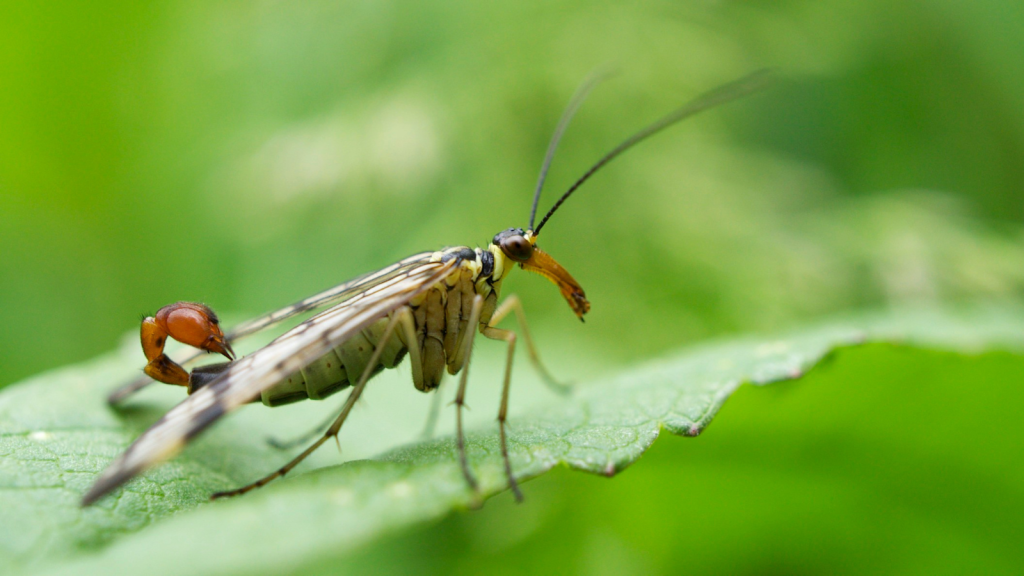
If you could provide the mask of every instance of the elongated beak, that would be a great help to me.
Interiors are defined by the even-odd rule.
[[[531,257],[525,262],[519,263],[523,269],[542,275],[557,285],[561,293],[577,316],[583,322],[583,316],[590,310],[590,304],[586,297],[583,289],[572,276],[547,253],[534,246]]]

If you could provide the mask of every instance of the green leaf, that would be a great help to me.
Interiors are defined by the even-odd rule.
[[[473,502],[458,466],[450,436],[391,449],[371,460],[358,460],[303,473],[233,501],[206,503],[209,492],[242,484],[278,466],[287,457],[265,445],[265,434],[289,417],[289,410],[248,410],[226,419],[182,454],[90,508],[78,508],[78,499],[106,464],[177,398],[172,389],[144,393],[144,399],[119,412],[104,404],[105,392],[134,373],[139,362],[134,344],[120,351],[94,362],[50,373],[8,388],[0,398],[0,571],[29,573],[272,574],[320,556],[335,555],[406,526],[436,519]],[[1013,306],[952,311],[924,310],[852,317],[774,338],[746,338],[706,344],[598,381],[582,383],[571,397],[549,401],[513,416],[510,443],[513,467],[520,478],[535,477],[560,464],[609,476],[635,462],[663,430],[694,437],[704,430],[732,392],[742,383],[765,384],[799,377],[835,349],[869,341],[939,348],[969,353],[995,348],[1024,349],[1024,310]],[[494,422],[470,434],[469,457],[486,496],[505,488]],[[370,436],[390,436],[375,445],[408,443],[415,426],[353,420],[342,434],[374,450]],[[384,416],[401,409],[400,401],[413,395],[407,385],[370,398]],[[473,380],[484,379],[486,355],[475,362]],[[316,462],[338,462],[338,455],[325,447]],[[361,436],[359,424],[371,430]],[[346,458],[359,450],[346,448]]]

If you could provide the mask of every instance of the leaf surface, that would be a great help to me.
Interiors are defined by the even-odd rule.
[[[2,391],[0,399],[0,568],[5,573],[274,574],[321,555],[335,555],[398,529],[439,518],[474,502],[460,473],[451,436],[396,447],[377,456],[305,472],[238,499],[207,504],[208,493],[242,484],[280,465],[284,456],[264,444],[265,431],[276,417],[261,413],[228,418],[177,458],[134,481],[91,508],[79,509],[77,502],[99,472],[172,401],[136,403],[118,412],[104,405],[105,392],[134,373],[138,360],[134,345],[90,363],[48,373]],[[538,405],[513,417],[510,441],[513,468],[521,479],[535,477],[560,464],[610,476],[635,462],[664,429],[678,435],[699,436],[737,386],[746,383],[761,385],[800,377],[835,349],[871,341],[975,353],[991,349],[1024,350],[1024,310],[1014,307],[951,310],[915,310],[846,318],[772,338],[748,337],[695,346],[601,380],[580,383],[574,395]],[[470,434],[469,456],[485,496],[496,494],[506,487],[493,422]],[[322,456],[320,462],[338,462],[337,453]],[[392,393],[409,395],[407,387]]]

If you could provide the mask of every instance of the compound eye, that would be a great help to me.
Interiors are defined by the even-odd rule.
[[[500,246],[503,252],[510,258],[518,262],[525,262],[532,256],[533,250],[533,246],[524,236],[518,235],[513,235],[502,239]]]

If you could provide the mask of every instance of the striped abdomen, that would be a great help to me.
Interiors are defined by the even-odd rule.
[[[381,340],[389,319],[382,318],[355,336],[338,346],[303,369],[262,392],[259,398],[252,399],[271,407],[278,406],[308,399],[319,400],[355,384],[366,368],[376,347],[381,345]],[[384,349],[377,363],[372,369],[371,377],[386,368],[392,368],[399,364],[407,352],[407,347],[396,331],[383,343]],[[231,363],[216,363],[195,368],[190,374],[189,394],[213,382]]]
[[[272,407],[307,399],[319,400],[355,384],[366,369],[374,350],[379,346],[385,346],[380,359],[370,375],[397,366],[408,350],[396,331],[384,343],[380,342],[389,319],[383,318],[293,375],[263,392],[260,398],[264,404]]]

